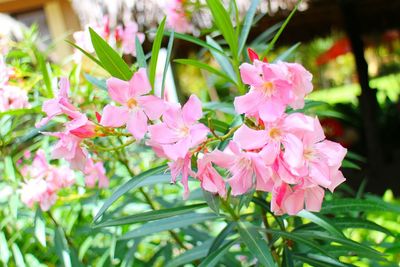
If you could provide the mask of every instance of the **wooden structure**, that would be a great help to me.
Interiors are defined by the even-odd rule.
[[[72,48],[62,40],[66,38],[66,33],[80,29],[80,25],[76,15],[71,6],[70,1],[66,0],[0,0],[0,13],[7,13],[13,15],[36,10],[41,9],[44,11],[48,28],[49,28],[51,39],[59,41],[56,45],[54,50],[53,57],[56,60],[61,60],[72,53]]]

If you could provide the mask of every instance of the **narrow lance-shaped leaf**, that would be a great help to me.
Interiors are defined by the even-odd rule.
[[[164,99],[165,82],[167,73],[168,72],[168,68],[170,64],[170,58],[172,50],[174,39],[174,32],[172,32],[172,33],[170,36],[167,49],[167,53],[164,66],[162,81],[161,86],[161,90],[160,97]]]
[[[92,44],[99,59],[102,64],[103,68],[107,71],[114,77],[127,81],[132,77],[132,72],[129,67],[116,51],[104,40],[91,28],[89,28]]]
[[[149,222],[136,229],[129,232],[124,235],[120,238],[121,240],[134,238],[148,235],[163,231],[184,227],[191,225],[218,218],[218,216],[212,213],[190,213],[188,214],[180,215],[172,217]]]
[[[163,165],[146,171],[132,178],[127,182],[120,187],[113,193],[109,199],[107,199],[94,218],[94,221],[96,221],[114,202],[124,194],[130,190],[134,189],[135,188],[144,180],[150,176],[157,174],[159,174],[165,171],[167,167],[166,165]]]
[[[256,9],[259,3],[259,0],[252,0],[250,7],[247,11],[246,16],[244,20],[243,27],[240,35],[239,42],[238,54],[237,56],[239,57],[243,50],[245,46],[246,41],[250,31],[254,18],[255,12],[256,14]]]
[[[39,242],[42,246],[46,247],[46,242],[45,223],[41,212],[39,208],[38,208],[35,215],[35,235]]]
[[[227,253],[231,246],[235,244],[238,240],[239,239],[235,239],[228,242],[217,249],[210,254],[203,260],[199,266],[200,267],[213,267],[217,265],[219,261],[224,255],[226,253]]]
[[[255,228],[242,222],[238,222],[238,227],[239,233],[241,238],[248,248],[250,252],[255,256],[262,265],[267,266],[277,266],[273,258],[269,247],[265,240]]]
[[[70,42],[71,41],[66,40],[66,42],[77,49],[90,59],[98,65],[103,68],[104,68],[101,62],[96,58],[88,52],[79,46],[74,43]]]
[[[143,48],[138,37],[136,35],[135,37],[135,45],[136,55],[137,63],[140,68],[145,68],[147,67],[146,58],[144,53]]]
[[[158,62],[159,51],[161,47],[162,40],[166,19],[166,17],[164,17],[159,26],[156,33],[155,40],[154,38],[151,54],[151,56],[149,68],[149,80],[151,85],[154,91],[155,78],[156,76],[157,60]]]
[[[106,221],[98,223],[95,227],[99,227],[114,226],[121,225],[138,223],[152,221],[179,215],[187,213],[190,213],[195,210],[202,208],[207,207],[207,203],[202,203],[196,204],[186,206],[178,207],[167,209],[155,210],[138,214]]]
[[[307,219],[320,226],[326,230],[330,233],[336,236],[340,237],[344,237],[344,234],[332,223],[326,218],[320,215],[312,213],[306,210],[303,210],[296,215],[298,216]]]
[[[235,223],[231,223],[228,223],[226,227],[218,234],[212,243],[212,245],[211,245],[207,255],[211,254],[213,252],[218,249],[225,240],[232,232],[235,226]]]

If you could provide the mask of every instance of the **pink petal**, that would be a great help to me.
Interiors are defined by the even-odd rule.
[[[253,90],[242,96],[235,97],[234,102],[234,106],[237,113],[241,114],[245,113],[248,115],[254,115],[257,111],[259,107],[259,105],[263,102],[263,98],[262,94],[258,92]]]
[[[320,211],[322,203],[324,196],[324,191],[321,187],[317,186],[316,186],[314,187],[313,187],[305,189],[305,201],[306,209],[310,211],[316,212]]]
[[[182,115],[184,122],[188,125],[193,124],[202,117],[202,107],[201,102],[198,98],[197,96],[192,94],[189,99],[185,104],[182,109]]]
[[[201,122],[190,127],[190,133],[191,143],[191,147],[198,145],[203,142],[207,139],[207,134],[209,133],[209,129],[203,124]]]
[[[159,123],[157,124],[148,126],[148,128],[151,138],[152,143],[167,144],[173,143],[178,141],[179,139],[175,131],[170,128],[164,123]]]
[[[260,75],[260,72],[258,68],[253,65],[247,63],[243,63],[240,67],[240,72],[243,83],[254,86],[257,86],[255,87],[262,85],[263,81]]]
[[[253,184],[253,173],[249,171],[242,171],[238,173],[237,173],[232,176],[232,178],[228,179],[228,182],[232,189],[231,194],[234,196],[245,194],[247,192],[252,188]]]
[[[283,115],[283,114],[285,110],[285,105],[282,103],[278,101],[272,99],[268,99],[270,100],[265,101],[262,105],[258,107],[259,111],[259,114],[262,120],[266,122],[272,122],[276,120]]]
[[[128,119],[128,109],[124,107],[119,107],[108,104],[104,107],[102,116],[100,122],[100,124],[106,127],[120,127],[126,124],[126,123]]]
[[[223,168],[228,168],[234,164],[235,156],[228,154],[218,150],[214,150],[214,151],[208,154],[207,154],[212,162],[219,166]]]
[[[259,153],[263,160],[266,165],[272,165],[275,161],[277,157],[280,153],[280,143],[278,142],[271,142],[267,144]]]
[[[310,170],[309,175],[315,183],[321,186],[325,187],[329,187],[331,184],[329,177],[330,172],[329,167],[325,164],[321,162],[311,162],[310,165]]]
[[[267,143],[268,137],[268,136],[265,131],[261,130],[256,130],[252,129],[245,125],[243,125],[234,133],[233,140],[234,142],[238,143],[241,148],[244,149],[257,149],[262,147]]]
[[[58,97],[64,98],[68,98],[69,90],[70,86],[69,81],[67,77],[61,77],[59,82],[59,86],[60,88]]]
[[[346,181],[346,179],[341,171],[337,171],[336,173],[331,174],[331,183],[328,187],[328,188],[332,193],[336,187],[345,181]]]
[[[303,145],[302,143],[295,135],[291,134],[286,134],[282,143],[283,143],[285,151],[283,157],[287,164],[294,168],[299,167],[303,162]]]
[[[171,128],[175,128],[176,129],[181,127],[184,123],[182,117],[180,105],[170,105],[168,109],[164,112],[163,117],[163,122]]]
[[[179,141],[174,144],[167,145],[163,145],[163,149],[165,153],[170,159],[175,160],[179,159],[180,158],[184,158],[185,156],[188,152],[190,148],[190,140],[187,138],[186,138]]]
[[[329,166],[340,166],[347,152],[347,149],[342,146],[338,143],[327,140],[324,141],[319,143],[315,145],[316,148],[319,152],[320,153],[324,155],[326,159]]]
[[[297,190],[292,193],[288,195],[288,196],[284,201],[284,207],[288,215],[295,215],[303,209],[304,205],[304,198],[305,198],[303,190]]]
[[[147,76],[146,70],[145,68],[141,68],[135,73],[134,73],[130,81],[129,82],[129,89],[130,95],[131,97],[135,97],[149,93],[151,90],[151,86]]]
[[[127,123],[127,130],[138,140],[142,139],[146,133],[148,128],[147,125],[147,117],[143,111],[141,110],[135,110],[137,111],[133,111],[129,112]]]
[[[134,96],[130,95],[129,88],[129,83],[125,81],[113,77],[107,80],[107,84],[108,92],[111,98],[112,99],[117,102],[121,104],[125,104],[125,103]]]
[[[143,108],[146,114],[149,118],[151,120],[155,120],[159,118],[163,114],[167,107],[164,102],[163,100],[158,97],[151,95],[146,95],[148,96],[144,96],[138,97],[138,101],[139,105]]]

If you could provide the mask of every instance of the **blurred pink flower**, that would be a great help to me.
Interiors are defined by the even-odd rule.
[[[136,45],[135,47],[136,40],[136,36],[140,42],[140,43],[144,43],[145,37],[144,33],[138,32],[138,26],[136,22],[132,21],[131,21],[127,23],[126,24],[124,28],[120,27],[119,28],[117,27],[115,31],[116,35],[116,39],[120,39],[124,55],[125,54],[130,54],[134,56],[136,56]]]
[[[28,100],[27,92],[21,88],[9,85],[0,85],[0,112],[4,112],[9,110],[26,108],[30,107]]]
[[[193,26],[190,22],[183,5],[183,0],[169,0],[166,4],[165,9],[167,20],[167,26],[177,32],[182,33],[187,33],[193,31]]]
[[[209,133],[209,129],[205,125],[197,122],[202,116],[202,109],[200,100],[193,94],[182,108],[177,105],[172,106],[163,113],[163,121],[164,122],[149,126],[149,130],[151,137],[151,143],[158,143],[162,148],[167,157],[173,160],[176,160],[180,158],[184,158],[191,148],[193,148],[206,140],[207,134]]]
[[[181,175],[181,182],[184,187],[184,191],[183,198],[186,199],[188,198],[189,194],[188,180],[189,176],[195,177],[197,175],[192,171],[191,166],[191,156],[188,152],[183,158],[179,158],[168,163],[169,168],[171,173],[171,183],[175,183],[178,176]]]
[[[151,91],[151,86],[147,78],[146,69],[140,68],[133,76],[129,82],[115,78],[111,78],[107,80],[108,91],[111,98],[123,106],[114,106],[110,104],[105,106],[101,119],[100,124],[107,127],[119,127],[126,125],[129,132],[138,140],[143,138],[147,131],[147,125],[148,119],[153,120],[158,119],[164,111],[166,107],[163,100],[153,95],[146,95]]]
[[[43,211],[48,211],[55,202],[57,198],[57,194],[48,187],[48,183],[45,180],[38,178],[34,179],[30,179],[23,183],[20,190],[21,200],[24,204],[33,209],[34,203],[39,203],[40,207]]]
[[[109,183],[109,181],[106,175],[106,172],[104,168],[103,164],[104,163],[99,161],[95,163],[91,158],[89,158],[86,163],[85,170],[84,169],[85,179],[85,184],[89,187],[94,187],[97,181],[98,181],[98,187],[100,188],[104,188],[108,187]]]

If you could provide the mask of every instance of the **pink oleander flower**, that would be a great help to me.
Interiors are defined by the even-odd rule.
[[[89,158],[86,163],[85,170],[84,169],[85,179],[85,184],[89,187],[94,187],[97,181],[98,181],[98,187],[100,188],[104,188],[108,187],[109,183],[109,181],[106,175],[106,172],[102,162],[99,161],[95,163],[91,158]]]
[[[175,183],[176,182],[176,178],[180,175],[182,176],[181,181],[181,182],[184,187],[184,191],[183,198],[186,199],[188,198],[189,194],[188,180],[189,176],[195,177],[197,175],[192,171],[191,166],[191,156],[188,152],[184,157],[168,162],[168,164],[171,174],[171,183]]]
[[[33,209],[34,203],[39,203],[40,207],[43,211],[48,211],[55,202],[57,198],[57,194],[52,190],[48,187],[48,183],[44,180],[40,178],[30,179],[23,183],[20,190],[21,200],[24,204]]]
[[[7,65],[4,59],[3,55],[0,54],[0,87],[1,87],[7,84],[10,78],[10,76],[14,75],[14,71],[13,68],[7,66]]]
[[[122,48],[124,54],[130,54],[134,56],[136,56],[136,48],[135,44],[136,42],[136,38],[134,37],[137,37],[140,42],[140,43],[144,43],[145,37],[144,33],[138,32],[138,25],[136,22],[132,21],[126,24],[124,28],[120,27],[116,27],[115,34],[116,40],[121,42]]]
[[[325,135],[318,119],[314,118],[314,130],[310,132],[305,132],[302,138],[303,150],[303,165],[297,168],[290,168],[290,171],[295,175],[309,177],[312,183],[329,189],[333,191],[335,187],[345,180],[339,169],[344,158],[347,152],[347,150],[338,143],[330,141],[325,139]]]
[[[212,159],[209,154],[205,154],[204,157],[197,160],[197,164],[198,170],[196,176],[200,181],[202,189],[212,193],[217,194],[224,198],[226,198],[227,193],[224,179],[222,177],[215,169],[212,165]]]
[[[58,142],[56,144],[53,148],[52,153],[52,158],[59,159],[63,158],[69,162],[72,169],[77,170],[84,172],[87,159],[87,151],[80,147],[80,145],[83,139],[71,134],[67,132],[56,132],[52,133],[43,133],[45,134],[59,138]]]
[[[300,113],[295,113],[288,115],[283,115],[274,122],[265,123],[265,130],[254,130],[245,125],[241,126],[235,133],[232,139],[239,144],[243,149],[250,150],[256,149],[260,150],[260,155],[264,160],[267,165],[272,165],[281,153],[286,164],[293,167],[299,167],[303,162],[303,145],[301,139],[302,133],[313,131],[313,127],[314,120],[310,117]]]
[[[163,121],[164,122],[149,126],[149,132],[151,136],[150,142],[159,144],[162,147],[163,151],[168,158],[174,160],[185,158],[190,149],[193,148],[206,140],[209,130],[204,124],[197,122],[202,116],[202,109],[200,100],[193,94],[182,108],[178,105],[174,105],[164,112],[163,117]]]
[[[108,127],[119,127],[126,125],[129,132],[138,140],[143,138],[147,131],[148,127],[148,119],[153,120],[158,119],[164,111],[166,107],[163,100],[153,95],[146,95],[151,91],[151,86],[147,78],[146,69],[140,68],[133,76],[129,82],[115,78],[111,78],[107,80],[108,91],[111,98],[123,106],[114,106],[109,104],[104,108],[100,123],[102,125]]]
[[[59,83],[59,91],[55,93],[57,96],[53,99],[48,100],[43,103],[42,110],[46,113],[46,117],[42,118],[42,120],[36,124],[36,128],[39,128],[43,126],[56,116],[62,114],[63,112],[61,107],[65,105],[65,109],[76,110],[73,106],[73,105],[69,103],[68,97],[70,85],[68,79],[65,77],[61,77]]]
[[[273,121],[280,117],[285,111],[286,107],[290,105],[295,108],[304,106],[304,95],[312,90],[311,78],[310,74],[298,64],[290,64],[282,62],[274,63],[270,63],[262,62],[255,59],[253,64],[245,63],[241,65],[240,70],[241,76],[244,83],[250,85],[250,90],[247,94],[235,98],[234,102],[235,108],[238,113],[260,118],[264,121],[269,122]]]
[[[259,153],[253,152],[245,152],[238,144],[231,140],[226,150],[222,151],[216,150],[208,154],[212,162],[220,167],[228,169],[231,175],[231,177],[226,181],[230,184],[233,196],[241,195],[247,193],[250,189],[255,188],[256,190],[267,191],[271,191],[273,186],[272,173],[273,175],[272,169],[265,164]]]
[[[27,92],[21,88],[9,85],[0,85],[0,112],[3,112],[9,110],[26,108],[30,107],[28,100]]]
[[[187,33],[193,31],[193,26],[190,22],[183,5],[184,0],[169,0],[167,3],[165,9],[166,7],[167,26],[177,32],[182,33]]]

